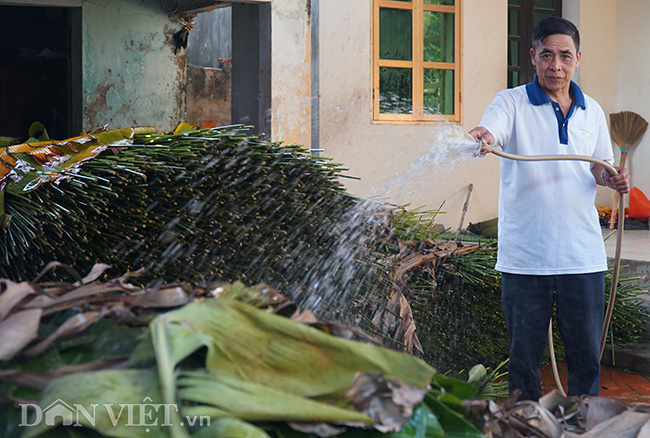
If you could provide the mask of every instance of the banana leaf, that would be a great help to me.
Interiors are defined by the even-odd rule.
[[[81,164],[95,157],[112,145],[124,145],[124,140],[130,140],[137,134],[156,133],[155,129],[150,127],[121,129],[89,133],[62,141],[50,140],[44,127],[38,122],[34,122],[30,128],[30,137],[29,142],[0,148],[0,224],[6,228],[10,226],[11,216],[5,214],[4,190],[17,194],[22,194],[34,190],[45,182],[57,183],[63,178],[68,178],[70,173],[77,173]]]
[[[397,379],[407,384],[423,388],[429,384],[435,372],[433,368],[417,358],[384,348],[334,337],[316,329],[232,300],[209,299],[199,302],[193,302],[180,309],[158,316],[152,323],[152,332],[166,335],[153,337],[158,363],[169,361],[169,370],[201,347],[208,348],[204,366],[210,370],[217,370],[224,375],[282,390],[306,397],[338,397],[344,394],[358,372],[382,372],[386,379]]]
[[[173,406],[166,407],[162,405],[162,399],[156,370],[110,370],[69,375],[54,379],[45,390],[40,401],[40,420],[37,415],[28,419],[24,428],[26,438],[36,437],[49,430],[64,423],[78,424],[85,427],[95,429],[107,437],[126,438],[143,438],[152,436],[151,430],[156,426],[154,437],[169,437],[171,431],[175,428],[169,418],[169,412],[175,410]],[[53,417],[46,417],[48,412],[56,412],[65,414]]]
[[[243,430],[253,438],[265,436],[263,431],[236,421],[319,423],[352,423],[356,426],[376,421],[351,407],[347,392],[359,373],[380,372],[388,378],[426,389],[436,371],[417,358],[373,345],[337,338],[319,330],[230,299],[211,299],[193,302],[179,309],[157,316],[150,325],[150,337],[157,361],[156,368],[113,370],[77,373],[53,379],[44,391],[39,404],[42,417],[28,420],[35,426],[27,428],[27,437],[35,437],[67,421],[90,428],[110,437],[131,437],[152,436],[189,437],[189,430],[201,430],[201,435],[209,433],[191,425],[206,417],[208,430],[222,430],[237,436],[235,431]],[[46,421],[46,412],[60,405],[74,407],[67,415],[55,417],[56,422]],[[208,348],[204,363],[184,360],[204,346]]]
[[[63,141],[53,140],[38,141],[5,147],[0,150],[0,185],[11,181],[7,186],[7,190],[16,194],[33,190],[45,182],[55,182],[61,178],[66,176],[66,172],[75,172],[82,163],[97,156],[110,146],[128,145],[130,140],[137,134],[156,133],[155,128],[128,128],[95,132],[67,139]]]
[[[218,372],[193,371],[191,372],[182,372],[177,382],[179,388],[178,395],[180,399],[214,406],[239,419],[253,421],[286,421],[339,423],[344,422],[357,422],[372,423],[373,419],[350,408],[340,407],[311,400],[280,389],[271,388],[266,385],[247,382]]]
[[[202,427],[199,430],[192,434],[192,438],[211,438],[215,437],[226,438],[269,438],[269,435],[263,430],[249,423],[237,419],[235,418],[225,417],[212,420],[208,426]]]

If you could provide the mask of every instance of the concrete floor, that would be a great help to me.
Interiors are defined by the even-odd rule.
[[[650,262],[650,230],[624,230],[623,235],[621,256],[622,260],[629,260]],[[613,258],[615,254],[617,235],[617,231],[604,228],[602,230],[603,238],[606,238],[605,243],[608,256]]]

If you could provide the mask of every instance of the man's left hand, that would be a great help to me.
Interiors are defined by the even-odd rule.
[[[629,193],[630,187],[630,176],[628,171],[626,168],[613,166],[618,171],[618,175],[614,176],[607,171],[605,171],[605,175],[604,180],[606,186],[615,190],[620,194],[624,194]]]

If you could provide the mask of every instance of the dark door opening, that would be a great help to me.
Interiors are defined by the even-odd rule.
[[[63,139],[80,134],[81,124],[81,93],[80,66],[81,52],[80,43],[81,13],[79,8],[0,6],[0,136],[18,137],[25,140],[31,123],[38,121],[44,125],[52,139]]]
[[[252,125],[251,133],[262,134],[264,139],[271,139],[271,16],[272,9],[270,3],[244,3],[232,1],[230,6],[216,9],[196,17],[196,32],[191,32],[188,41],[188,96],[187,103],[188,121],[197,125],[207,121],[215,121],[220,124],[227,120],[227,123]],[[230,87],[229,91],[223,91],[223,87]]]

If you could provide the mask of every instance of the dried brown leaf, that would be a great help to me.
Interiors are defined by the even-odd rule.
[[[589,397],[586,402],[588,405],[588,409],[586,410],[585,425],[586,430],[590,430],[599,424],[608,420],[630,409],[630,406],[623,402],[618,400],[602,397]]]
[[[408,353],[412,354],[414,349],[422,351],[422,347],[415,330],[417,330],[409,302],[399,290],[393,290],[390,300],[386,302],[372,318],[372,323],[382,331],[387,333],[395,340],[404,344],[403,350]]]
[[[0,320],[4,319],[12,310],[13,308],[27,297],[34,294],[34,288],[27,282],[16,283],[5,279],[1,279],[0,284],[6,289],[0,295]]]
[[[103,311],[93,311],[89,312],[80,313],[69,318],[51,334],[23,353],[24,356],[28,358],[32,358],[40,355],[57,340],[64,337],[84,331],[88,327],[104,316],[105,312]]]
[[[104,294],[108,292],[117,291],[127,292],[130,288],[125,289],[119,282],[112,281],[105,283],[91,283],[75,288],[64,294],[55,298],[44,296],[40,296],[32,301],[24,307],[27,308],[42,308],[45,315],[70,308],[85,302],[91,297]]]
[[[100,277],[111,265],[100,263],[96,263],[91,269],[91,270],[85,277],[81,279],[79,283],[75,284],[75,286],[82,284],[86,284],[94,281]]]
[[[646,413],[631,411],[626,411],[597,425],[580,436],[583,438],[600,438],[605,437],[628,438],[645,438],[648,436],[640,434],[643,429],[647,429],[646,425],[650,422],[650,414]]]
[[[346,427],[339,427],[326,423],[311,423],[289,422],[289,426],[296,431],[301,432],[307,434],[313,434],[321,438],[329,438],[337,435],[342,433],[346,431]]]
[[[124,302],[136,307],[151,308],[160,308],[179,307],[186,304],[190,301],[190,298],[181,286],[173,285],[150,289],[127,296],[123,297]]]
[[[32,309],[30,310],[23,310],[12,314],[0,322],[0,360],[10,360],[33,340],[37,337],[40,320],[42,313],[41,309]]]
[[[413,406],[422,401],[429,389],[421,388],[405,384],[398,380],[386,379],[382,373],[377,372],[358,373],[355,377],[351,386],[344,396],[356,410],[372,418],[377,422],[373,425],[376,429],[384,433],[395,432],[401,430],[403,426],[407,424],[413,411]]]

